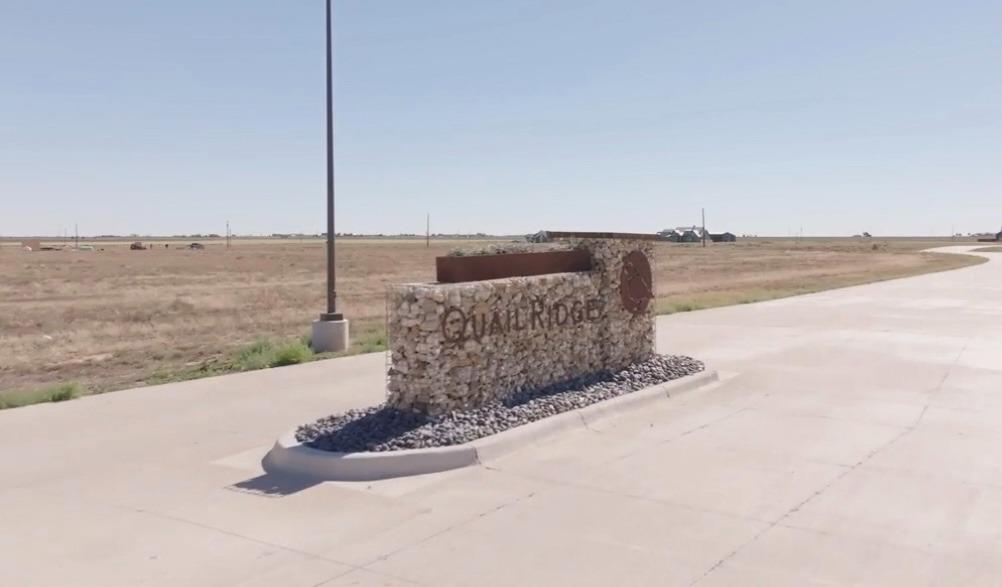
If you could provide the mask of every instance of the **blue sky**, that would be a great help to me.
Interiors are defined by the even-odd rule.
[[[450,0],[344,0],[336,3],[338,231],[360,232],[423,232],[426,211],[436,232],[522,233],[543,229],[650,231],[697,221],[705,205],[710,229],[759,234],[921,234],[997,230],[1002,223],[1002,3],[985,1],[699,2],[580,0],[477,2]],[[324,227],[323,0],[112,0],[25,2],[0,0],[0,235],[51,234],[79,222],[81,234],[222,232],[228,219],[237,233],[320,232]]]

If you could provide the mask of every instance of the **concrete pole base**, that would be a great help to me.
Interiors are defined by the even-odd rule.
[[[321,320],[315,320],[312,324],[311,346],[313,351],[317,353],[328,352],[338,352],[346,350],[349,344],[349,321],[345,319],[329,321]]]

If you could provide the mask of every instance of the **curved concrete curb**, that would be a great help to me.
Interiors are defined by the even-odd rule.
[[[368,481],[438,472],[464,467],[501,456],[559,431],[586,427],[597,420],[629,411],[718,381],[717,371],[706,370],[700,373],[613,398],[582,408],[566,412],[461,445],[396,451],[364,453],[338,453],[313,449],[298,442],[293,431],[279,438],[262,462],[265,472],[290,474],[326,481]]]
[[[408,450],[362,453],[339,453],[314,449],[302,444],[296,440],[294,432],[290,432],[280,438],[261,462],[267,473],[289,473],[323,480],[366,481],[437,472],[468,466],[477,462],[477,451],[471,444]]]
[[[510,429],[494,435],[475,440],[467,444],[476,448],[478,460],[481,463],[504,455],[554,433],[568,429],[583,428],[604,418],[622,414],[709,384],[717,381],[719,377],[717,371],[707,370],[700,373],[646,388],[581,408]]]

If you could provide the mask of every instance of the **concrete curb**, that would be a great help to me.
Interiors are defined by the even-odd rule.
[[[714,370],[707,370],[700,373],[654,386],[606,401],[597,403],[578,410],[586,425],[596,422],[604,418],[622,413],[645,406],[651,402],[663,399],[667,399],[715,382],[719,380],[718,372]]]
[[[578,409],[565,412],[500,432],[496,434],[478,439],[467,444],[476,449],[478,462],[483,463],[537,442],[558,432],[583,428],[585,424]],[[620,398],[614,398],[606,401],[614,401]]]
[[[623,414],[650,404],[717,381],[719,377],[717,371],[704,371],[696,374],[643,389],[581,408],[510,429],[500,433],[472,441],[468,444],[476,448],[479,462],[483,463],[533,443],[556,432],[571,429],[585,428],[601,419]]]
[[[262,464],[266,472],[296,475],[321,480],[356,481],[368,481],[437,472],[469,466],[478,462],[476,449],[470,444],[409,450],[363,453],[339,453],[313,449],[298,442],[293,431],[280,438],[264,458]]]
[[[566,412],[461,445],[396,451],[364,453],[338,453],[313,449],[298,442],[293,431],[280,437],[261,463],[268,474],[289,474],[325,481],[368,481],[439,472],[464,467],[496,458],[563,430],[585,428],[590,424],[607,417],[624,413],[718,381],[717,371],[706,370],[700,373],[637,391],[582,408]]]

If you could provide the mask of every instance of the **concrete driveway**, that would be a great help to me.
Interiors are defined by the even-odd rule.
[[[702,357],[720,371],[724,381],[647,411],[616,417],[593,429],[560,435],[476,468],[409,479],[359,484],[307,484],[264,476],[258,463],[276,436],[301,422],[337,410],[382,400],[385,356],[373,355],[122,392],[70,402],[0,412],[0,586],[69,585],[257,586],[434,585],[1002,585],[1002,259],[960,270],[764,303],[664,317],[657,324],[660,350]]]

